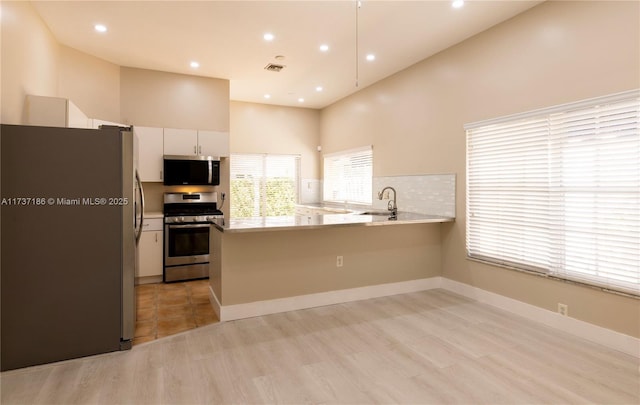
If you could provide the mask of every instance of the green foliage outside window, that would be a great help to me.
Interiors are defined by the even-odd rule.
[[[230,214],[232,218],[243,218],[255,216],[254,212],[254,208],[256,205],[256,200],[254,190],[254,181],[250,179],[236,179],[231,180],[230,201],[231,212]]]
[[[257,216],[286,216],[295,214],[296,194],[296,186],[294,181],[290,178],[267,178],[264,185],[265,193],[260,193],[260,189],[261,185],[259,180],[247,179],[231,179],[231,217],[236,218],[243,218]],[[260,195],[264,197],[264,201],[260,201]]]
[[[264,216],[281,216],[294,215],[295,213],[296,195],[294,182],[289,178],[274,178],[266,180],[266,203],[264,206]]]

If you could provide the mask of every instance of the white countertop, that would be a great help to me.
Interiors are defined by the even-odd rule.
[[[454,218],[411,213],[399,212],[396,220],[391,220],[385,215],[362,215],[357,213],[317,215],[306,216],[302,215],[291,216],[221,219],[214,221],[215,228],[223,232],[253,232],[270,231],[311,229],[346,226],[385,226],[407,224],[434,223],[453,222]]]

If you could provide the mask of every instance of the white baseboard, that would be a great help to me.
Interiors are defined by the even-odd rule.
[[[163,277],[164,276],[161,275],[157,276],[151,276],[139,277],[135,278],[134,284],[137,285],[153,284],[162,283],[163,281]]]
[[[449,279],[437,276],[430,278],[326,292],[240,304],[222,306],[210,286],[209,295],[213,308],[221,322],[247,318],[258,316],[367,299],[441,288],[529,319],[635,357],[640,358],[640,339],[569,317],[563,316],[551,311]]]
[[[441,277],[432,277],[432,278],[412,280],[408,281],[331,291],[291,297],[231,305],[220,305],[219,301],[210,288],[210,294],[214,308],[219,317],[220,321],[227,321],[277,313],[348,302],[367,299],[439,288],[441,283]]]
[[[211,286],[210,284],[209,286],[209,299],[212,306],[216,315],[220,321],[223,321],[221,317],[221,307],[222,307],[220,303]]]
[[[441,288],[518,315],[579,337],[584,339],[633,356],[640,358],[640,339],[576,319],[561,315],[555,312],[484,290],[446,278],[441,279]]]

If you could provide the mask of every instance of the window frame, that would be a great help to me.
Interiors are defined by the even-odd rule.
[[[639,237],[627,227],[640,227],[640,160],[634,157],[640,157],[640,89],[464,125],[466,136],[466,224],[465,237],[467,258],[503,267],[539,274],[634,296],[640,296],[640,259],[634,261],[632,252],[640,246]],[[498,234],[516,235],[520,224],[514,222],[502,222],[512,208],[525,205],[525,197],[515,202],[504,201],[515,190],[508,188],[498,189],[503,179],[498,164],[503,164],[505,177],[521,175],[518,171],[520,166],[529,171],[526,175],[532,179],[541,175],[541,194],[537,198],[530,189],[523,195],[536,206],[519,218],[522,224],[531,219],[531,226],[538,226],[530,240],[520,234],[514,238],[523,241],[523,251],[536,250],[540,243],[540,249],[549,251],[547,256],[537,262],[522,259],[517,252],[513,254],[514,259],[508,258],[514,246],[503,246],[519,242]],[[591,186],[594,199],[604,200],[611,204],[609,194],[620,200],[616,192],[624,194],[631,202],[630,209],[622,202],[618,204],[622,213],[614,224],[591,226],[609,213],[602,214],[603,209],[599,202],[589,203],[580,180],[576,183],[575,170],[600,176],[601,172],[629,163],[633,162],[629,169],[621,169],[623,177],[632,179],[623,187],[612,187],[601,179],[598,187]],[[567,215],[572,204],[582,204],[588,206],[586,219],[573,220],[572,230],[581,225],[590,230],[583,232],[594,240],[601,254],[575,243],[571,245],[565,240],[571,232],[566,224],[571,222]],[[590,153],[597,155],[605,147],[626,151],[626,157],[615,159],[612,153],[598,160],[594,169],[589,169],[579,156],[588,146],[594,150]],[[540,143],[542,153],[537,156],[541,164],[529,163],[525,154],[518,157],[518,148],[523,147],[523,153],[533,149],[532,143],[537,142],[536,119],[546,137]],[[591,129],[589,120],[597,121],[607,114],[614,124],[604,129]],[[580,261],[585,256],[593,256],[596,269],[591,262],[576,267],[576,252],[581,252]],[[583,137],[577,140],[585,144],[577,152],[564,144],[575,140],[577,132]],[[529,130],[527,148],[511,141]],[[620,237],[624,246],[608,251],[602,247]],[[495,213],[482,217],[480,210],[484,207],[494,208]],[[506,192],[502,197],[491,196],[488,192],[490,182],[496,195]],[[583,193],[578,203],[570,193]],[[595,138],[602,137],[590,147],[588,137]],[[617,260],[624,260],[624,264],[613,265]],[[597,255],[605,256],[601,265]],[[520,189],[526,189],[526,179]],[[494,234],[482,234],[492,229]],[[620,144],[630,149],[620,149]],[[574,259],[566,258],[573,253]],[[566,185],[570,179],[574,184]]]
[[[323,203],[334,204],[343,204],[369,206],[373,203],[373,161],[374,157],[372,144],[371,145],[355,148],[329,153],[323,155],[323,176],[322,197]],[[349,188],[348,182],[350,178],[345,172],[356,172],[360,170],[366,172],[368,180],[359,182],[357,178],[351,178],[353,188]],[[328,161],[337,159],[342,160],[351,160],[352,165],[335,168],[332,168]],[[342,181],[331,178],[333,173],[328,173],[328,170],[334,170],[341,172],[339,176]],[[334,194],[339,193],[338,197],[328,198],[328,194]]]
[[[299,204],[300,200],[301,186],[301,154],[250,153],[233,153],[230,157],[230,188],[233,188],[233,180],[242,180],[239,178],[234,178],[234,163],[233,159],[240,157],[253,158],[260,163],[261,167],[257,170],[256,177],[251,179],[254,182],[253,187],[254,189],[253,194],[257,196],[252,216],[266,216],[268,209],[267,203],[268,201],[267,188],[269,167],[268,169],[269,158],[293,158],[295,166],[294,171],[295,175],[294,184],[295,193],[293,205]],[[234,210],[231,200],[236,197],[233,194],[230,199],[230,217],[235,218],[245,218],[248,216],[234,216],[231,214]],[[291,212],[283,215],[294,215],[295,211],[295,207],[293,207]],[[246,176],[250,176],[254,173],[245,173]]]

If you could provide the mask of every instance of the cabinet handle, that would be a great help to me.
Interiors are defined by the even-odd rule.
[[[159,234],[155,233],[155,241],[157,244],[158,240],[158,235]]]
[[[163,177],[162,172],[164,171],[160,170],[160,180],[163,180]]]
[[[194,146],[194,154],[198,153],[197,152],[197,149],[195,145]]]
[[[201,150],[201,146],[198,146],[198,153],[201,154],[202,153]]]

